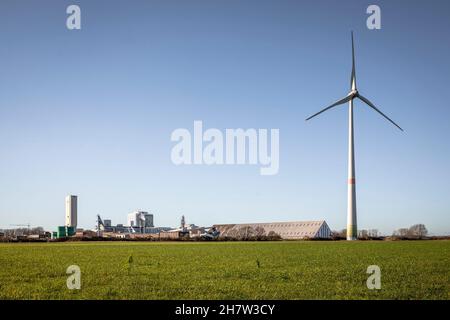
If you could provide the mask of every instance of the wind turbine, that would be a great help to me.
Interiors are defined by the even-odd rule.
[[[371,102],[360,94],[357,89],[356,82],[355,60],[354,47],[353,32],[351,33],[352,45],[352,63],[351,82],[350,91],[347,96],[309,117],[305,120],[307,121],[332,108],[343,104],[347,102],[349,103],[349,137],[348,144],[349,142],[348,157],[348,196],[347,219],[347,240],[357,240],[357,221],[356,198],[355,171],[354,142],[353,111],[353,102],[356,97],[365,103],[402,131],[403,129],[383,113]]]

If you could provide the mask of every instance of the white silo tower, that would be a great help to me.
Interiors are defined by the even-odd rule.
[[[67,195],[65,199],[65,212],[66,210],[65,219],[65,225],[67,226],[76,228],[77,224],[77,196],[73,195]]]

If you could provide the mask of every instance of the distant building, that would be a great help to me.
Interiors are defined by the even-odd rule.
[[[194,225],[190,225],[188,229],[190,238],[194,238],[199,237],[206,232],[206,228],[204,227],[199,227]]]
[[[161,240],[172,240],[177,239],[188,238],[189,237],[189,233],[184,232],[177,229],[178,230],[173,230],[163,231],[159,232],[159,236],[157,237]]]
[[[331,237],[331,231],[326,222],[322,220],[323,221],[307,221],[285,222],[263,223],[237,224],[218,224],[213,226],[220,232],[220,237],[245,237],[253,235],[260,235],[267,236],[274,233],[278,235],[283,239],[289,239],[293,240],[298,239],[327,239]]]
[[[65,219],[65,226],[72,227],[76,228],[77,224],[77,196],[73,195],[67,195],[65,199],[65,212],[66,210]]]
[[[129,214],[128,213],[127,222],[127,226],[141,228],[149,228],[154,227],[153,220],[153,214],[143,211],[135,211]]]
[[[168,231],[173,229],[170,227],[148,227],[142,228],[119,225],[115,226],[105,227],[104,230],[106,232],[118,233],[137,234],[158,234],[159,232],[163,232]]]
[[[107,227],[111,227],[111,220],[110,219],[106,219],[102,222],[104,222],[104,226]]]

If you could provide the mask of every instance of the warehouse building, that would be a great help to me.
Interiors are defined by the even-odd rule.
[[[255,235],[269,236],[274,234],[278,235],[283,239],[295,240],[296,239],[327,239],[331,238],[331,231],[326,222],[323,220],[321,221],[307,221],[285,222],[261,223],[237,224],[218,224],[213,226],[220,232],[220,237],[241,237],[248,234],[249,232]]]

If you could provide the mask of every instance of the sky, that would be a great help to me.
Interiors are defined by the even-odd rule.
[[[376,229],[387,234],[398,228],[423,222],[432,234],[450,234],[450,89],[449,1],[273,1],[262,0],[48,1],[2,0],[0,4],[0,220],[0,227],[28,223],[51,230],[64,223],[64,197],[68,194],[78,195],[78,227],[94,228],[97,213],[115,223],[126,223],[126,213],[139,209],[152,212],[157,226],[178,226],[182,214],[187,222],[207,226],[217,223],[326,220],[332,230],[345,229],[347,198],[348,107],[335,108],[308,122],[304,119],[349,93],[351,62],[350,31],[354,29],[358,90],[404,129],[403,133],[361,102],[355,102],[355,132],[358,227]],[[174,165],[171,160],[171,133],[179,127],[193,131],[194,120],[201,120],[205,129],[252,128],[280,129],[280,167],[277,175],[261,176],[256,165]],[[68,30],[66,7],[75,3],[81,7],[81,30]],[[381,7],[381,30],[368,30],[366,7],[375,3]]]

